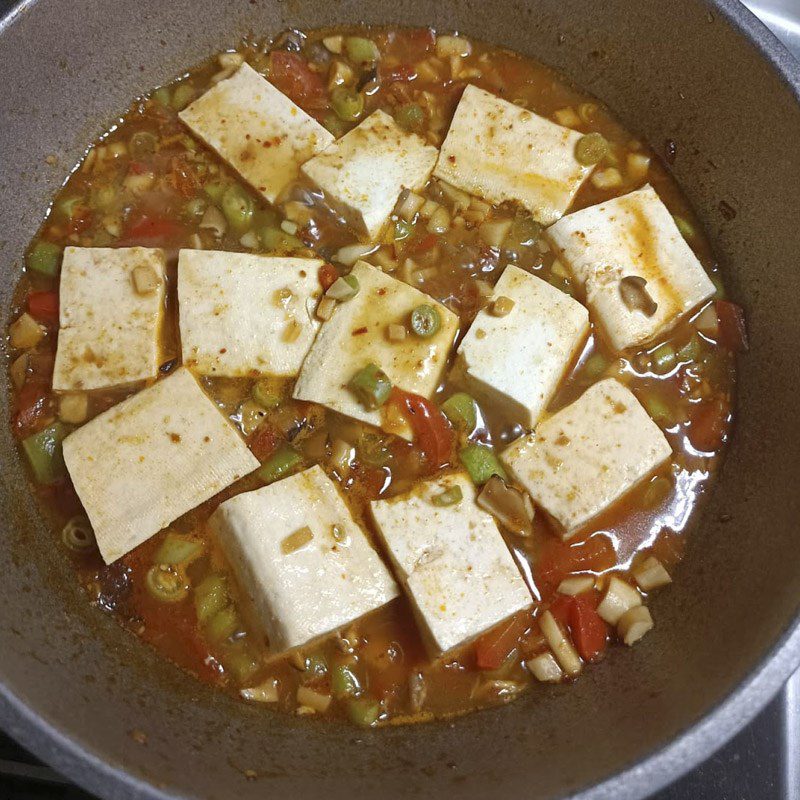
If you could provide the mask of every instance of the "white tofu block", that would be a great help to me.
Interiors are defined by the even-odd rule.
[[[407,494],[371,503],[372,515],[405,590],[410,599],[424,639],[431,652],[438,655],[468,642],[507,617],[531,605],[532,597],[492,516],[480,509],[475,503],[476,491],[468,476],[458,473],[445,475],[417,485]],[[462,500],[454,505],[442,507],[433,504],[431,499],[456,485],[462,490]]]
[[[589,332],[589,314],[581,304],[548,283],[517,267],[508,265],[495,286],[491,301],[499,297],[509,298],[515,304],[507,316],[493,316],[489,307],[479,312],[460,345],[453,376],[480,400],[484,400],[510,419],[528,428],[535,426]]]
[[[52,387],[57,391],[88,390],[123,386],[156,377],[161,359],[161,332],[164,310],[165,284],[165,257],[162,250],[138,247],[126,248],[89,248],[67,247],[64,251],[60,280],[60,327]],[[138,268],[150,270],[158,277],[158,286],[150,294],[139,294],[134,288],[133,273]]]
[[[468,84],[457,107],[446,138],[441,148],[434,175],[462,190],[495,204],[510,201],[519,203],[541,224],[548,225],[559,219],[570,206],[578,190],[593,168],[579,163],[575,157],[575,147],[582,134],[561,126],[472,85]]]
[[[502,461],[539,506],[560,526],[563,537],[568,539],[599,514],[609,507],[670,457],[672,450],[662,432],[651,419],[630,390],[614,379],[607,379],[594,384],[577,400],[538,425],[535,432],[516,440],[501,455]]]
[[[643,345],[668,332],[681,318],[714,295],[715,287],[695,255],[680,233],[671,215],[652,187],[648,185],[629,194],[570,214],[547,230],[545,234],[584,292],[589,307],[593,311],[612,346],[617,350]],[[626,306],[620,291],[620,281],[633,276],[646,280],[644,288],[658,307],[653,314]]]
[[[185,249],[180,251],[178,263],[178,290],[183,364],[199,374],[235,377],[251,377],[265,374],[292,377],[298,374],[320,324],[315,315],[316,304],[322,292],[317,271],[324,262],[318,259],[274,257],[241,253]]]
[[[424,187],[435,164],[438,151],[415,134],[406,132],[385,112],[377,110],[326,150],[313,158],[302,167],[302,173],[324,191],[327,200],[340,212],[355,231],[371,240],[377,238],[390,215],[403,188],[418,190]]]
[[[385,566],[350,513],[336,486],[318,465],[258,490],[241,494],[222,503],[209,520],[228,558],[275,653],[301,646],[344,627],[399,595],[399,589]]]
[[[101,554],[106,563],[112,563],[175,520],[259,466],[258,461],[235,430],[187,369],[179,368],[174,373],[113,407],[69,435],[63,442],[64,459],[74,485],[93,527]]]
[[[335,137],[253,69],[246,62],[229,78],[218,83],[179,114],[183,122],[225,160],[269,202],[274,202],[282,190],[298,176],[299,166],[331,144]]]
[[[356,372],[372,362],[386,373],[393,385],[403,390],[430,398],[437,388],[458,328],[458,317],[431,297],[364,262],[357,262],[351,272],[359,281],[360,289],[355,297],[338,305],[331,318],[323,324],[302,367],[294,392],[295,399],[319,403],[341,413],[409,439],[411,435],[410,426],[390,418],[383,409],[367,410],[346,386]],[[440,315],[441,325],[437,333],[427,338],[420,338],[410,332],[402,342],[388,341],[386,330],[390,323],[407,324],[411,311],[422,303],[436,307]]]

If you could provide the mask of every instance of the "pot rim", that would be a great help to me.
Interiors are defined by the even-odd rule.
[[[651,794],[680,778],[717,751],[756,716],[778,692],[800,664],[800,616],[796,616],[781,637],[748,676],[711,710],[663,747],[597,784],[580,790],[573,796],[574,800],[635,800]],[[102,759],[64,731],[56,727],[0,681],[0,727],[27,749],[80,786],[101,796],[113,786],[113,797],[119,800],[191,800],[190,796],[156,786]],[[800,104],[800,67],[796,59],[771,31],[739,0],[703,0],[710,13],[719,13],[733,29],[749,42]],[[22,0],[0,18],[0,36],[21,16],[34,8],[39,0]]]

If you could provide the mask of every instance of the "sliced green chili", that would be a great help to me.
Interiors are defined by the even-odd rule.
[[[345,51],[348,57],[356,63],[364,65],[373,63],[379,59],[380,54],[377,46],[372,40],[362,37],[351,36],[345,38],[344,45]]]
[[[266,410],[272,410],[278,407],[281,403],[282,399],[280,395],[273,391],[272,385],[270,381],[259,381],[254,384],[252,391],[253,400]]]
[[[165,87],[161,87],[155,91],[152,96],[152,99],[164,106],[170,106],[171,94],[169,88]]]
[[[587,377],[593,380],[599,378],[608,369],[609,363],[603,354],[595,351],[587,360],[584,366],[584,370]]]
[[[230,185],[220,180],[213,180],[205,183],[203,189],[206,194],[213,202],[218,204],[221,203],[223,196]]]
[[[680,216],[675,216],[674,219],[676,225],[680,233],[686,240],[694,237],[696,233],[694,226],[686,219]]]
[[[258,477],[265,483],[271,483],[280,479],[292,473],[301,463],[301,457],[298,452],[288,445],[283,445],[268,458],[257,472]]]
[[[191,84],[185,83],[178,86],[173,93],[169,104],[177,111],[183,110],[194,99],[195,93],[194,87]]]
[[[402,106],[397,110],[395,118],[398,124],[405,129],[411,131],[419,131],[423,128],[425,121],[425,115],[421,106],[416,103],[409,103]]]
[[[129,150],[131,157],[138,159],[152,155],[158,149],[158,141],[155,135],[147,131],[138,131],[132,135],[129,141]]]
[[[402,219],[399,219],[395,221],[394,229],[395,227],[394,239],[397,241],[403,240],[407,238],[412,234],[414,229],[412,224]]]
[[[197,619],[202,625],[227,606],[229,599],[225,577],[217,574],[211,574],[194,588],[194,600]]]
[[[410,325],[414,334],[421,338],[428,338],[436,334],[439,330],[441,326],[441,317],[439,311],[434,307],[428,304],[421,304],[412,310],[410,318]]]
[[[157,564],[172,566],[176,566],[190,562],[202,553],[203,547],[202,543],[179,535],[169,531],[155,554],[154,561]]]
[[[599,133],[593,132],[581,137],[578,141],[575,148],[575,158],[583,165],[588,166],[593,165],[598,163],[611,152],[608,141]]]
[[[205,631],[208,638],[212,643],[220,643],[231,637],[240,627],[240,620],[237,611],[233,605],[228,605],[213,615],[208,621]]]
[[[356,698],[351,700],[348,705],[348,714],[351,721],[359,726],[368,727],[374,724],[380,714],[380,704],[376,701],[365,698]]]
[[[188,594],[189,587],[184,572],[174,567],[157,564],[148,570],[145,579],[145,586],[150,595],[162,602],[176,602],[185,598]]]
[[[446,507],[454,505],[460,502],[463,498],[463,493],[461,487],[457,485],[455,485],[437,495],[431,496],[431,502],[434,506],[441,507]]]
[[[37,482],[43,484],[51,484],[63,477],[67,473],[63,458],[62,443],[70,430],[59,421],[38,432],[23,440],[22,445]]]
[[[323,120],[323,126],[337,139],[344,135],[347,131],[348,127],[335,113],[328,113]]]
[[[96,546],[96,540],[89,520],[84,515],[79,515],[72,518],[67,522],[62,531],[62,540],[65,546],[74,552],[85,553],[93,550]]]
[[[491,447],[472,443],[467,445],[459,451],[459,456],[462,463],[467,470],[474,483],[478,485],[482,484],[489,480],[493,475],[497,475],[507,481],[507,476],[494,451]]]
[[[221,208],[229,224],[239,232],[245,229],[250,225],[254,211],[254,204],[252,198],[239,185],[235,184],[226,189],[221,199]]]
[[[367,410],[374,410],[382,406],[387,400],[392,388],[391,382],[386,374],[374,363],[370,363],[356,373],[348,383],[348,387]]]
[[[29,269],[46,276],[53,277],[57,275],[59,267],[61,254],[61,248],[57,245],[40,239],[28,253],[27,261],[27,265]]]
[[[676,352],[670,343],[664,343],[653,350],[650,355],[652,367],[656,373],[663,374],[668,372],[674,367],[676,360]]]
[[[225,648],[221,655],[222,664],[226,672],[230,673],[237,685],[247,685],[262,666],[256,654],[247,641],[243,639]]]
[[[338,665],[334,667],[331,677],[331,688],[332,692],[337,698],[350,697],[357,695],[361,689],[360,683],[355,673],[347,665]]]
[[[341,86],[335,88],[331,94],[331,106],[338,117],[345,122],[353,122],[359,119],[364,110],[364,97],[361,93],[346,87]]]
[[[459,392],[454,394],[442,403],[441,408],[443,412],[454,426],[463,430],[469,434],[475,430],[477,423],[477,402],[469,395],[463,392]]]
[[[673,423],[672,415],[669,407],[667,403],[655,394],[647,394],[642,398],[642,402],[649,416],[658,424],[663,427],[670,427]]]

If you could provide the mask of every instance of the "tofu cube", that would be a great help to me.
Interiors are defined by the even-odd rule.
[[[63,455],[71,478],[93,527],[102,557],[108,565],[127,553],[172,522],[259,466],[258,461],[235,430],[187,369],[179,368],[174,373],[111,408],[72,433],[63,442]]]
[[[245,62],[231,77],[218,83],[180,113],[182,121],[226,161],[269,202],[274,202],[283,189],[297,177],[299,168],[304,162],[331,144],[335,139],[329,132]]]
[[[216,376],[249,377],[267,374],[290,377],[296,376],[310,348],[320,323],[315,316],[315,308],[322,291],[318,276],[322,260],[301,258],[283,258],[240,253],[184,249],[180,251],[178,263],[178,289],[183,363],[197,373]]]
[[[716,289],[697,258],[680,233],[671,215],[650,185],[626,195],[570,214],[548,229],[546,236],[585,294],[586,300],[612,346],[618,351],[646,344],[668,332],[681,318],[710,298]],[[641,284],[654,305],[625,303],[626,284],[630,285]]]
[[[521,205],[541,224],[548,225],[559,219],[569,207],[583,182],[593,169],[579,163],[575,157],[575,147],[582,134],[550,121],[473,85],[468,85],[464,91],[439,154],[434,175],[464,191],[495,204],[510,201]]]
[[[507,266],[495,287],[489,307],[479,312],[460,345],[453,377],[479,399],[484,400],[509,419],[528,428],[535,426],[589,332],[589,313],[580,303],[544,281],[517,267]],[[493,315],[490,305],[499,298],[509,298],[513,303],[511,311],[503,316]]]
[[[60,327],[53,379],[53,389],[62,392],[120,387],[156,377],[161,359],[161,336],[165,291],[165,257],[162,250],[138,247],[126,248],[89,248],[67,247],[64,251],[60,280]],[[149,273],[153,289],[147,293],[137,291],[133,275],[138,271]]]
[[[344,217],[349,225],[360,235],[372,240],[377,238],[390,215],[403,188],[418,190],[424,187],[434,167],[438,151],[415,134],[406,132],[385,112],[377,110],[326,150],[313,158],[302,167],[302,173],[322,190],[327,198]]]
[[[393,385],[403,390],[430,398],[438,386],[459,325],[458,317],[426,294],[386,274],[365,262],[357,262],[351,271],[361,286],[355,297],[339,304],[330,319],[323,323],[300,372],[294,391],[295,399],[319,403],[341,413],[409,439],[413,438],[410,427],[403,421],[391,417],[384,409],[367,410],[347,386],[353,375],[372,362],[387,374]],[[425,339],[411,334],[401,341],[390,341],[386,331],[390,324],[407,323],[412,310],[422,303],[435,307],[442,319],[439,331]]]
[[[444,653],[468,642],[507,617],[531,605],[532,597],[492,516],[480,509],[475,503],[476,491],[468,476],[456,472],[417,485],[407,494],[371,503],[372,516],[393,562],[397,574],[410,600],[427,647],[434,656]],[[453,506],[436,506],[432,500],[453,487],[461,488],[462,499]]]
[[[399,589],[385,566],[350,513],[336,486],[318,465],[258,490],[238,495],[222,503],[212,516],[210,522],[250,602],[257,621],[263,628],[275,654],[299,647],[342,628],[399,596]]]
[[[538,505],[557,523],[564,539],[569,539],[594,518],[609,507],[670,457],[672,450],[660,429],[650,418],[630,390],[614,379],[607,379],[594,384],[577,400],[538,425],[535,432],[516,440],[501,455],[501,460]]]

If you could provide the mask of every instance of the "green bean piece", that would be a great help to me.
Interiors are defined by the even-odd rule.
[[[241,627],[240,619],[235,607],[232,605],[228,605],[213,615],[208,621],[205,631],[207,638],[213,643],[219,644],[228,639]]]
[[[227,647],[221,654],[221,658],[224,669],[230,674],[236,684],[240,686],[248,684],[261,667],[261,663],[254,650],[245,639],[238,641]]]
[[[396,219],[394,226],[395,230],[394,237],[395,241],[400,241],[409,237],[413,232],[414,228],[412,224],[402,219]]]
[[[58,273],[62,248],[47,241],[39,240],[28,253],[27,260],[28,269],[43,275],[50,277],[55,277]]]
[[[262,380],[255,383],[252,390],[252,397],[254,401],[263,408],[267,410],[273,410],[281,404],[282,400],[281,396],[273,391],[272,381]]]
[[[345,38],[344,43],[345,52],[351,60],[361,65],[368,65],[377,61],[380,57],[380,53],[377,46],[372,40],[362,37],[351,36]]]
[[[676,362],[676,354],[672,345],[668,343],[661,344],[650,354],[651,362],[653,370],[659,374],[664,374],[670,371],[674,366]]]
[[[82,205],[82,199],[78,197],[61,198],[55,205],[54,211],[68,220],[72,219],[75,213],[76,209]]]
[[[189,587],[185,575],[182,570],[174,567],[157,564],[148,570],[145,579],[145,587],[150,595],[161,602],[177,602],[184,599],[188,595]]]
[[[161,87],[153,92],[152,99],[163,106],[170,106],[171,97],[171,93],[168,87]]]
[[[195,89],[191,84],[185,83],[178,86],[173,93],[170,103],[171,106],[174,110],[179,111],[183,110],[194,99],[195,93]]]
[[[475,484],[480,485],[489,480],[493,475],[497,475],[507,481],[507,476],[493,449],[488,446],[470,443],[459,451],[459,458]]]
[[[350,390],[367,410],[374,410],[384,405],[390,394],[392,385],[387,375],[374,363],[369,363],[355,374],[347,385]]]
[[[52,484],[66,475],[66,469],[63,458],[62,443],[70,430],[59,421],[28,437],[21,443],[37,482],[41,484]]]
[[[356,696],[361,690],[361,685],[355,673],[347,665],[338,665],[334,667],[331,677],[331,690],[335,697],[340,698]]]
[[[667,403],[658,396],[654,394],[646,394],[641,400],[648,414],[656,423],[662,427],[670,427],[673,423],[672,413]]]
[[[221,200],[221,208],[229,224],[237,231],[243,231],[250,225],[254,211],[254,204],[252,198],[245,192],[241,186],[234,184],[225,190]]]
[[[433,496],[432,495],[431,502],[434,506],[441,507],[446,507],[458,504],[463,498],[463,493],[461,487],[456,485],[440,493]]]
[[[686,219],[680,216],[675,216],[674,220],[677,227],[682,236],[686,239],[692,239],[696,234],[694,226]]]
[[[425,123],[425,115],[424,111],[420,105],[416,103],[408,103],[399,107],[396,113],[395,119],[400,126],[409,131],[416,132],[421,131]]]
[[[67,522],[62,531],[62,541],[67,548],[76,553],[86,553],[95,549],[96,543],[94,533],[88,518],[83,515],[79,515],[72,518]]]
[[[438,309],[428,304],[421,304],[412,310],[410,317],[410,325],[414,334],[421,338],[429,338],[437,333],[441,326],[441,316]]]
[[[301,457],[298,452],[288,445],[282,445],[279,449],[272,454],[263,464],[257,472],[258,477],[265,483],[268,484],[278,480],[292,473],[301,463]]]
[[[360,118],[364,110],[364,97],[361,93],[346,87],[341,86],[335,88],[331,94],[331,105],[335,113],[342,121],[349,122],[355,122]]]
[[[600,133],[592,132],[581,137],[578,141],[575,148],[575,156],[579,163],[585,166],[590,166],[598,163],[610,154],[610,147],[608,142]]]
[[[194,588],[194,602],[198,622],[202,624],[206,622],[228,605],[229,599],[225,577],[218,574],[211,574]]]
[[[369,727],[373,725],[380,715],[380,704],[376,701],[365,698],[356,698],[349,701],[348,708],[348,714],[350,719],[354,724],[365,727]]]
[[[158,148],[158,141],[155,135],[147,131],[138,131],[132,135],[129,141],[129,152],[132,158],[138,159],[147,157],[155,153]]]
[[[154,564],[173,566],[183,565],[197,558],[203,552],[203,546],[201,542],[181,536],[172,532],[168,532],[154,557]]]
[[[229,187],[229,184],[221,180],[213,180],[205,183],[203,187],[205,194],[216,204],[221,204],[223,196]]]
[[[477,402],[469,395],[463,392],[459,392],[454,394],[442,403],[441,410],[453,425],[469,434],[475,430],[477,423]]]
[[[305,662],[305,674],[307,678],[321,677],[327,674],[328,670],[327,660],[322,653],[314,653],[306,657]]]
[[[586,360],[584,367],[584,372],[588,378],[594,380],[600,377],[608,368],[609,364],[603,353],[595,352]]]

